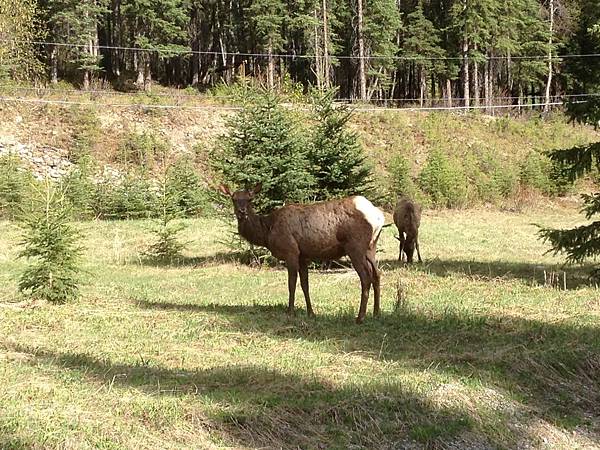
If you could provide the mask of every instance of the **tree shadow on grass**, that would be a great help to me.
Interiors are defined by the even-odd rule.
[[[246,263],[242,252],[219,252],[211,255],[199,256],[187,256],[183,255],[177,257],[172,260],[164,260],[153,258],[146,258],[141,260],[143,265],[154,267],[205,267],[231,263],[242,264]]]
[[[378,262],[382,268],[394,269],[404,267],[411,267],[417,270],[443,277],[454,275],[458,275],[489,280],[501,278],[508,279],[520,279],[531,285],[543,285],[547,284],[560,289],[564,289],[563,282],[563,273],[566,274],[566,289],[575,289],[588,286],[595,286],[589,277],[594,267],[591,263],[578,266],[570,266],[539,264],[520,262],[496,261],[455,260],[434,258],[420,263],[416,263],[409,266],[395,259],[385,259]]]
[[[316,319],[308,319],[299,311],[297,318],[287,318],[284,306],[265,306],[176,304],[143,301],[138,303],[141,308],[186,311],[193,314],[215,314],[227,317],[229,325],[242,332],[256,333],[261,332],[284,339],[290,338],[318,342],[332,353],[360,352],[373,358],[401,361],[423,371],[431,368],[467,379],[480,379],[487,385],[507,392],[536,416],[557,426],[575,429],[577,425],[594,426],[594,433],[600,433],[600,329],[596,324],[577,323],[574,319],[553,323],[508,316],[493,316],[452,311],[438,312],[408,307],[379,319],[368,318],[362,326],[355,326],[349,313],[344,315],[318,314]]]
[[[55,366],[67,371],[76,371],[82,378],[112,388],[133,388],[154,396],[198,397],[198,401],[220,406],[217,413],[213,407],[206,424],[209,431],[237,446],[293,449],[302,448],[404,448],[416,443],[418,447],[439,448],[442,443],[454,442],[457,448],[474,444],[471,430],[474,424],[470,416],[462,409],[438,405],[419,395],[416,388],[411,389],[399,384],[372,384],[367,387],[350,386],[340,387],[320,380],[253,365],[235,365],[193,370],[173,369],[143,363],[133,364],[98,358],[88,353],[63,352],[12,344],[12,350],[33,355],[26,362],[36,367]],[[98,397],[101,402],[102,391],[98,389]],[[477,444],[490,445],[479,440]],[[156,421],[164,425],[159,416]]]
[[[29,450],[33,448],[35,443],[25,441],[18,437],[12,435],[12,432],[9,427],[4,427],[2,423],[2,419],[0,416],[0,449],[5,450]]]
[[[141,263],[146,266],[166,268],[169,267],[211,267],[226,264],[234,264],[257,268],[262,267],[279,270],[285,270],[285,266],[283,262],[276,260],[273,256],[261,257],[257,257],[253,256],[247,252],[237,251],[231,252],[218,252],[212,255],[200,256],[179,256],[172,260],[162,260],[154,258],[145,258],[141,260]],[[321,273],[341,273],[354,270],[349,259],[344,258],[340,260],[324,262],[311,262],[310,271]],[[135,260],[136,264],[140,260]]]

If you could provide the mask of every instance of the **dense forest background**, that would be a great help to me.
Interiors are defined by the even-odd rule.
[[[321,87],[339,87],[338,96],[344,99],[421,105],[489,107],[493,105],[538,104],[547,109],[558,99],[588,97],[593,93],[582,88],[586,81],[600,72],[600,57],[597,53],[600,11],[599,0],[299,0],[24,0],[20,2],[0,0],[0,73],[13,79],[32,78],[53,84],[65,79],[87,88],[106,83],[121,89],[150,89],[153,83],[182,87],[192,86],[203,89],[242,78],[256,80],[273,89],[292,82]]]

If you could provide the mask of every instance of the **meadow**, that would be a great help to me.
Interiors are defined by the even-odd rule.
[[[312,270],[310,276],[315,319],[306,318],[302,296],[297,296],[297,316],[287,316],[287,272],[279,266],[252,267],[242,264],[220,243],[232,226],[212,218],[186,220],[187,258],[176,266],[149,266],[138,256],[149,240],[148,221],[85,222],[78,225],[86,236],[82,296],[77,302],[59,306],[19,299],[15,281],[25,262],[15,259],[19,231],[13,223],[3,222],[0,247],[0,449],[78,448],[126,449],[231,448],[600,448],[600,290],[586,281],[588,267],[562,267],[562,258],[544,254],[546,247],[536,238],[536,225],[571,226],[582,220],[571,206],[516,213],[482,209],[429,211],[424,215],[420,240],[424,263],[406,268],[397,263],[397,245],[392,227],[386,228],[380,242],[379,262],[383,273],[382,317],[374,320],[371,308],[363,326],[353,324],[359,301],[359,281],[354,271],[341,267],[328,271]],[[561,288],[544,285],[544,272],[560,271]],[[563,269],[566,273],[567,290],[562,285]]]

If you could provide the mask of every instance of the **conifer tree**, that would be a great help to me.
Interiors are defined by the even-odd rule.
[[[223,136],[218,147],[212,153],[211,162],[214,168],[232,188],[250,188],[262,182],[261,195],[255,199],[254,207],[261,212],[268,211],[287,202],[301,202],[310,198],[314,182],[307,157],[306,143],[295,119],[280,104],[276,94],[268,92],[252,97],[250,102],[237,114],[228,121],[228,134]]]
[[[431,58],[442,58],[446,55],[440,45],[441,39],[438,31],[433,24],[424,14],[421,4],[419,3],[414,11],[406,18],[406,30],[405,37],[402,48],[404,55],[410,58],[416,69],[419,82],[419,95],[421,107],[427,94],[427,82],[428,76],[432,73],[441,72],[445,69],[442,61]]]
[[[174,56],[178,52],[186,50],[187,31],[186,26],[188,22],[188,9],[182,0],[122,0],[121,10],[128,32],[133,38],[132,45],[140,49],[159,49],[159,53],[151,51],[134,51],[133,56],[133,64],[137,74],[136,85],[146,90],[151,89],[152,81],[152,72],[151,68],[153,60],[164,60]]]
[[[32,80],[40,77],[42,70],[42,66],[36,55],[34,46],[32,42],[41,34],[37,26],[37,15],[39,9],[35,0],[0,0],[0,79],[9,77],[16,80],[28,79]]]
[[[362,1],[367,4],[365,12],[364,37],[368,55],[377,55],[377,58],[371,58],[367,65],[367,82],[368,88],[367,97],[371,98],[375,93],[380,93],[380,99],[390,85],[391,79],[391,70],[396,66],[393,57],[398,53],[398,46],[395,38],[401,25],[401,20],[396,0],[372,0],[368,2]]]
[[[44,187],[35,186],[32,190],[32,195],[24,212],[22,218],[23,237],[21,243],[23,248],[19,255],[27,259],[29,263],[19,280],[19,290],[33,298],[45,300],[56,303],[63,303],[74,299],[78,296],[79,260],[81,249],[78,244],[79,238],[79,232],[70,224],[71,217],[68,202],[61,186],[55,186],[47,179]]]
[[[464,104],[469,107],[471,96],[471,87],[472,83],[476,100],[479,96],[479,75],[478,68],[483,59],[481,49],[487,48],[497,22],[497,2],[493,0],[460,0],[453,5],[451,9],[452,25],[457,37],[460,47]],[[474,69],[472,74],[470,68]]]
[[[59,70],[67,71],[71,65],[75,66],[83,87],[87,89],[90,85],[93,75],[101,72],[101,56],[98,47],[99,43],[98,28],[103,16],[107,11],[108,0],[40,0],[40,6],[43,12],[47,36],[53,42],[70,44],[73,46],[65,47],[51,45],[47,47],[50,70],[50,78],[53,83],[57,83]]]
[[[562,165],[564,173],[569,179],[574,180],[588,174],[594,173],[597,192],[583,196],[584,200],[583,212],[588,220],[597,219],[588,224],[567,230],[547,229],[541,229],[540,235],[549,242],[554,253],[565,252],[569,262],[581,262],[587,259],[600,257],[600,181],[600,141],[591,144],[552,152],[551,158]],[[578,36],[579,50],[600,53],[600,10],[596,8],[590,8],[583,20],[585,26],[584,31]],[[572,69],[578,76],[577,90],[588,92],[597,92],[600,88],[600,61],[587,61],[585,65],[576,64]],[[600,99],[593,97],[582,103],[575,102],[568,106],[568,112],[574,120],[596,126],[600,126]],[[594,272],[596,276],[600,276],[600,266]],[[588,7],[592,3],[598,3],[590,1]]]
[[[259,51],[263,51],[267,53],[267,85],[269,89],[273,89],[275,76],[275,60],[273,54],[281,50],[283,42],[282,29],[287,18],[285,4],[280,0],[253,0],[251,5],[248,9],[253,27],[253,32],[255,33]]]
[[[186,226],[179,220],[185,216],[184,203],[183,199],[184,193],[178,189],[177,182],[174,176],[174,165],[168,156],[165,154],[162,162],[162,170],[158,178],[157,200],[154,213],[157,219],[153,225],[152,231],[154,235],[154,239],[152,243],[145,252],[145,256],[154,261],[161,263],[167,263],[172,264],[181,258],[181,253],[185,246],[185,244],[179,240],[179,234]]]
[[[315,178],[315,196],[317,200],[322,200],[360,194],[368,194],[373,190],[371,169],[367,164],[365,155],[356,133],[348,130],[348,122],[351,117],[351,112],[347,106],[337,106],[333,104],[335,90],[317,94],[314,105],[316,124],[314,130],[311,134],[312,140],[308,157],[311,169]]]

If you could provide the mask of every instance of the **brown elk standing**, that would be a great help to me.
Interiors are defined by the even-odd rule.
[[[395,208],[393,218],[399,233],[399,257],[399,261],[403,260],[402,255],[404,251],[408,263],[412,263],[414,251],[416,247],[419,262],[423,262],[422,261],[419,249],[418,236],[418,230],[420,225],[422,208],[421,206],[407,198],[399,198]]]
[[[373,286],[374,296],[374,316],[380,315],[380,277],[375,257],[377,241],[384,224],[384,214],[364,197],[358,196],[305,205],[291,204],[278,208],[266,215],[257,215],[252,209],[252,199],[262,189],[260,184],[253,189],[231,192],[227,186],[221,185],[219,190],[232,198],[235,214],[237,218],[239,234],[252,244],[263,246],[270,250],[273,256],[285,262],[288,272],[289,305],[287,310],[290,314],[294,313],[295,292],[298,274],[305,299],[308,316],[314,316],[309,294],[308,265],[314,259],[334,260],[346,255],[350,257],[352,264],[359,276],[361,284],[361,301],[356,323],[362,323],[365,317],[370,287]]]

